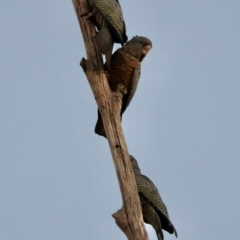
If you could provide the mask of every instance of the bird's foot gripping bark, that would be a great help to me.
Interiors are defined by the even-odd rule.
[[[106,135],[102,119],[99,109],[98,111],[98,118],[95,128],[95,133],[106,138],[107,138]]]
[[[86,12],[79,15],[82,17],[83,17],[87,15],[86,19],[88,20],[88,16],[89,12]]]
[[[123,84],[121,83],[120,82],[117,86],[117,90],[112,93],[115,94],[117,97],[118,95],[119,100],[121,101],[120,104],[122,107],[122,99],[125,94],[127,94],[127,90]]]
[[[86,18],[84,19],[88,20],[92,17],[96,15],[96,14],[99,10],[95,7],[94,8],[91,12],[86,12],[80,15],[82,17],[86,16]]]
[[[108,70],[106,65],[105,64],[103,65],[104,69],[102,72],[106,75],[107,79],[109,79],[109,75]]]

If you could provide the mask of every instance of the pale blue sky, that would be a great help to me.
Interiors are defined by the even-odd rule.
[[[117,180],[108,145],[104,138],[94,134],[94,128],[97,118],[97,108],[91,90],[79,64],[80,59],[86,55],[78,23],[71,1],[11,1],[2,0],[0,4],[0,30],[1,34],[0,77],[0,240],[25,240],[126,239],[110,215],[121,207],[121,198]],[[123,117],[123,127],[129,151],[138,161],[143,173],[153,180],[169,210],[170,217],[178,232],[179,240],[226,239],[238,239],[240,234],[239,224],[240,214],[240,82],[240,1],[203,0],[199,1],[120,0],[123,10],[129,38],[135,35],[142,35],[152,40],[153,48],[142,64],[142,73],[136,95]],[[155,233],[148,228],[150,240],[157,240]],[[164,232],[165,240],[176,239],[173,235]]]

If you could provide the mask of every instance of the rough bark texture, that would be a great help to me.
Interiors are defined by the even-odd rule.
[[[85,45],[87,56],[87,60],[83,59],[81,62],[81,66],[82,66],[86,75],[102,116],[104,125],[115,167],[119,183],[122,196],[123,204],[122,208],[117,213],[113,214],[117,224],[130,240],[149,240],[144,226],[140,203],[134,176],[127,148],[121,126],[120,115],[121,97],[119,97],[119,93],[112,93],[109,87],[106,75],[104,71],[101,53],[97,47],[94,37],[96,36],[95,29],[91,21],[84,19],[86,18],[80,16],[88,11],[87,0],[72,0],[80,26]]]

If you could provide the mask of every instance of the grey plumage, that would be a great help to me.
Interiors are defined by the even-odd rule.
[[[174,226],[170,220],[166,205],[163,202],[159,194],[158,190],[154,184],[149,178],[144,175],[142,175],[136,159],[131,155],[130,158],[135,176],[138,191],[140,199],[143,214],[144,222],[151,224],[155,230],[158,238],[158,240],[163,240],[164,238],[162,231],[162,228],[171,234],[174,232],[177,238],[177,233]]]
[[[98,33],[96,39],[97,44],[102,54],[106,55],[106,64],[108,68],[110,63],[114,42],[123,44],[127,41],[126,28],[121,7],[118,0],[88,0],[89,6],[91,11],[88,15],[88,18],[92,18],[99,32]]]

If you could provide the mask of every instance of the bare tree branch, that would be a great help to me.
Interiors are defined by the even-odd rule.
[[[83,68],[102,116],[104,126],[114,162],[122,196],[123,204],[122,209],[113,214],[117,224],[130,240],[149,240],[143,223],[143,218],[134,175],[130,161],[127,147],[122,130],[120,117],[121,99],[121,93],[114,93],[110,90],[106,74],[103,67],[102,56],[95,42],[95,28],[91,21],[85,19],[82,15],[88,12],[87,0],[72,0],[80,26],[86,50],[87,60],[82,59],[81,64]]]

